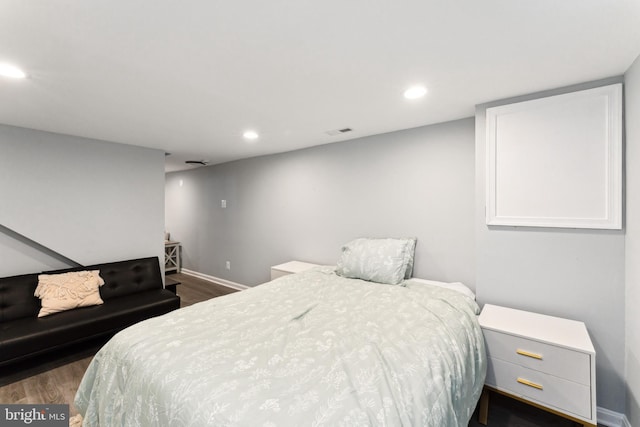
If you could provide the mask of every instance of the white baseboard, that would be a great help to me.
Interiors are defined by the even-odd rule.
[[[606,409],[607,408],[597,407],[597,418],[598,424],[610,427],[632,427],[625,414],[623,414]]]
[[[198,272],[182,268],[180,273],[182,273],[205,280],[230,288],[237,290],[245,290],[251,287],[241,284],[237,283],[224,279]]]

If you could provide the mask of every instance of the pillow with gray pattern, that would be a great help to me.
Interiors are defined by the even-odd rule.
[[[413,238],[360,238],[343,245],[336,269],[338,275],[348,278],[355,278],[380,283],[396,285],[401,283],[407,277],[411,277],[413,266],[414,253],[417,240]]]

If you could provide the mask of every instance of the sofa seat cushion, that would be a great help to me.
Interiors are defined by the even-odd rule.
[[[29,355],[33,355],[94,337],[115,332],[147,318],[163,314],[178,308],[181,299],[169,291],[159,289],[153,291],[141,292],[113,299],[102,305],[79,308],[40,318],[36,317],[23,318],[0,324],[2,331],[2,339],[0,355],[0,364]]]

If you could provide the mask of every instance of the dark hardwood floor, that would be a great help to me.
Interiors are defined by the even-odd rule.
[[[22,364],[0,369],[0,403],[5,404],[13,403],[24,404],[70,403],[70,416],[76,415],[77,411],[73,405],[74,396],[82,377],[92,358],[105,341],[103,339],[83,344],[82,349],[74,348],[51,355],[46,355],[27,364]],[[572,422],[497,394],[492,394],[489,409],[489,427],[566,427],[573,426]],[[181,306],[185,307],[201,301],[235,292],[235,290],[184,274],[177,273],[169,276],[182,283],[177,286],[177,292],[181,299]],[[476,412],[470,422],[468,427],[480,427]]]
[[[216,297],[222,296],[231,293],[236,292],[236,290],[192,276],[180,273],[167,275],[171,278],[180,282],[182,284],[177,286],[177,293],[181,298],[181,307],[187,306]]]

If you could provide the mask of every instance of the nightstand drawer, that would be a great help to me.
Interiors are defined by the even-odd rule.
[[[493,358],[489,358],[488,363],[486,385],[538,402],[542,405],[566,412],[567,411],[587,419],[592,419],[591,408],[591,391],[590,387],[507,362]]]
[[[590,356],[584,353],[515,336],[508,334],[485,329],[483,332],[487,346],[488,357],[509,362],[587,386],[591,386],[591,373]]]

